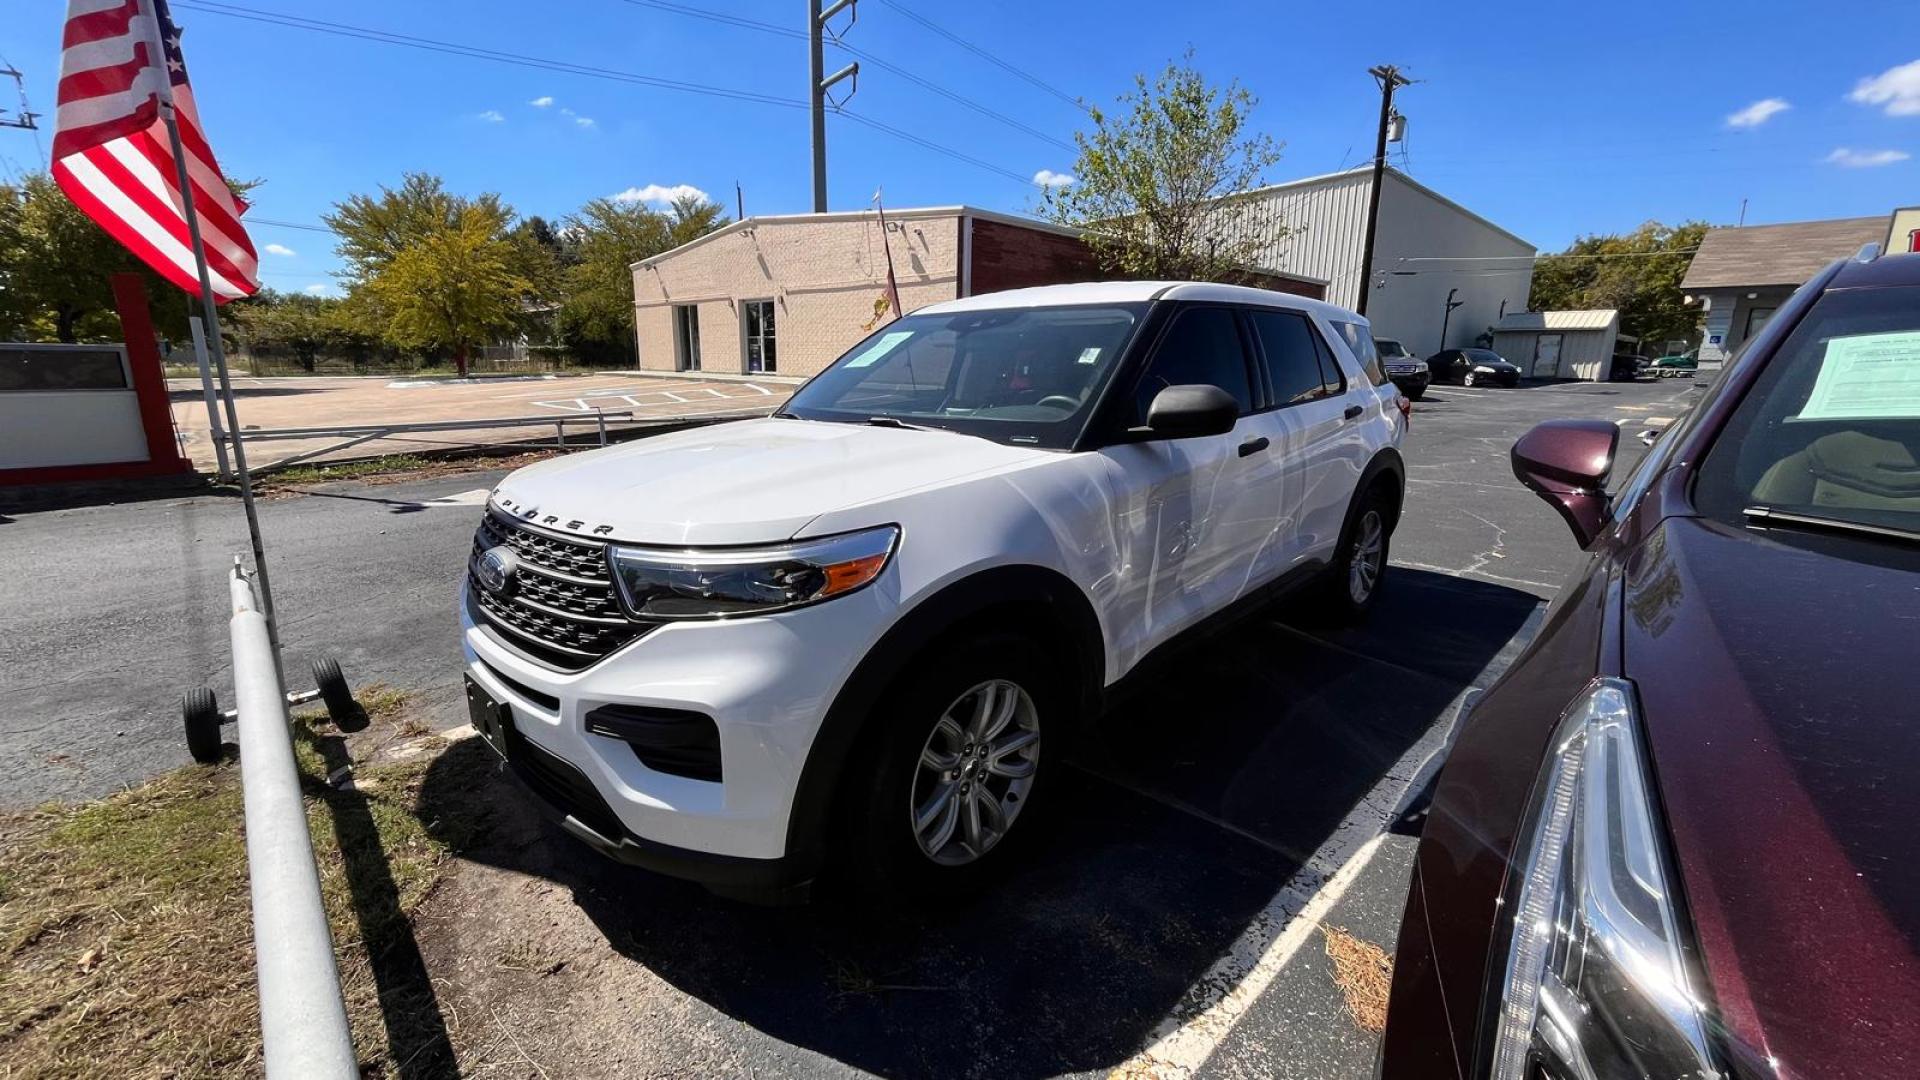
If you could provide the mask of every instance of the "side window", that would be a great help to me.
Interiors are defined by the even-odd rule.
[[[1251,312],[1276,404],[1287,405],[1317,399],[1328,392],[1313,328],[1303,316],[1289,312],[1264,310]]]
[[[1144,424],[1153,398],[1169,385],[1208,384],[1220,387],[1236,399],[1243,415],[1253,408],[1245,355],[1234,311],[1224,308],[1192,308],[1176,314],[1174,323],[1161,339],[1148,366],[1135,388],[1133,413],[1128,423],[1137,426]]]
[[[1369,329],[1362,324],[1346,321],[1332,320],[1331,324],[1342,336],[1357,359],[1370,382],[1376,386],[1386,386],[1390,380],[1382,366]]]
[[[1347,388],[1346,378],[1331,348],[1322,335],[1309,324],[1308,329],[1318,352],[1323,381],[1324,396],[1342,396]]]

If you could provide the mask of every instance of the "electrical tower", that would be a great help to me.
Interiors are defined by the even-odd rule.
[[[10,68],[0,69],[0,76],[9,77],[15,82],[21,104],[16,118],[8,118],[6,109],[0,109],[0,127],[28,130],[39,130],[35,121],[40,114],[28,111],[22,72]]]
[[[827,33],[826,22],[844,10],[851,11],[857,20],[856,0],[837,0],[823,10],[821,0],[808,0],[808,30],[810,66],[809,93],[811,116],[812,177],[814,213],[827,212],[826,151],[825,114],[829,89],[843,80],[853,79],[848,96],[857,91],[858,62],[851,63],[830,76],[824,76],[824,37]],[[830,102],[837,108],[845,102]]]

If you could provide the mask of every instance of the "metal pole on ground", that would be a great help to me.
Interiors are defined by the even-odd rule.
[[[230,625],[244,811],[265,1070],[270,1080],[346,1080],[359,1076],[294,756],[285,698],[266,619],[256,607],[253,591],[237,556],[230,580],[232,615]]]
[[[217,402],[217,395],[209,363],[204,327],[199,316],[189,316],[189,322],[194,349],[201,380],[204,401],[208,416],[210,436],[216,453],[219,479],[224,482],[232,477],[225,438],[224,427]]]
[[[217,309],[194,197],[193,187],[180,134],[169,81],[160,79],[160,113],[167,131],[185,220],[198,274],[206,343],[224,396],[227,430],[231,434],[234,465],[239,479],[259,587],[260,605],[265,618],[277,676],[283,679],[281,651],[271,587],[244,448],[238,436],[239,428],[229,372],[220,335]],[[158,16],[151,4],[141,5],[147,18],[151,56],[165,56]]]

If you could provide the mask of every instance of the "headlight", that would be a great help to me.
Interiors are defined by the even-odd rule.
[[[815,602],[856,590],[876,579],[888,563],[900,533],[896,526],[884,526],[857,533],[751,548],[677,550],[615,547],[610,552],[613,571],[628,612],[641,619],[691,619],[767,613]]]
[[[1554,734],[1549,757],[1536,787],[1534,815],[1522,835],[1513,932],[1495,1031],[1491,1075],[1495,1080],[1719,1077],[1706,1036],[1705,1009],[1693,986],[1683,948],[1662,830],[1650,798],[1650,780],[1636,719],[1630,682],[1598,678],[1572,703]]]

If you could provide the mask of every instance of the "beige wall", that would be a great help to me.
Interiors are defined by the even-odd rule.
[[[697,305],[700,325],[702,371],[745,373],[744,327],[741,300],[774,300],[777,375],[807,376],[818,372],[866,334],[884,285],[886,264],[877,219],[869,214],[821,221],[762,221],[723,234],[634,270],[637,340],[641,368],[672,371],[676,364],[672,308],[679,304]],[[907,311],[958,296],[959,218],[949,213],[936,216],[888,216],[889,239],[902,305]]]

